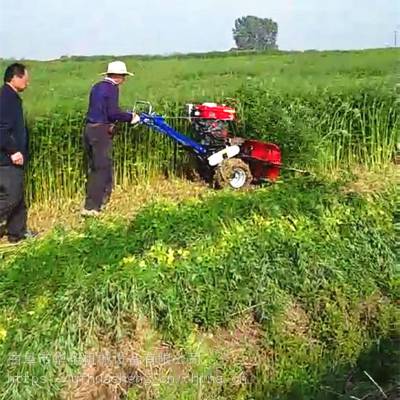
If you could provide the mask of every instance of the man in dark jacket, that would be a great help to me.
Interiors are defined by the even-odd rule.
[[[33,235],[27,229],[27,211],[24,198],[24,172],[28,159],[28,135],[25,124],[21,99],[19,93],[24,91],[27,87],[29,83],[29,77],[28,72],[25,66],[16,62],[6,69],[4,77],[4,85],[0,90],[0,237],[7,234],[10,242],[17,242]]]
[[[134,74],[127,72],[126,65],[120,61],[114,61],[109,64],[105,79],[93,86],[90,93],[89,106],[86,121],[86,126],[84,134],[84,145],[89,164],[89,168],[86,199],[84,208],[81,214],[84,216],[97,216],[103,207],[108,201],[111,195],[113,182],[112,161],[111,155],[112,149],[112,132],[114,127],[114,123],[121,122],[135,124],[140,121],[140,117],[134,113],[121,111],[118,104],[119,100],[119,87],[125,80],[126,76]]]

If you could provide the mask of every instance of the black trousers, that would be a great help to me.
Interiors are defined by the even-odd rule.
[[[102,205],[107,203],[111,195],[113,184],[112,145],[112,137],[109,133],[109,125],[95,124],[87,124],[84,133],[84,146],[88,161],[88,176],[86,192],[85,208],[91,210],[93,209],[99,211]]]
[[[14,166],[0,166],[0,233],[7,233],[9,237],[21,238],[26,233],[27,225],[27,210],[24,197],[24,171],[22,168]]]

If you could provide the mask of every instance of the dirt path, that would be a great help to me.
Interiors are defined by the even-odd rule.
[[[198,198],[210,192],[207,186],[202,184],[190,182],[182,179],[157,179],[145,184],[133,185],[127,188],[116,187],[113,193],[111,200],[100,219],[108,220],[122,216],[128,219],[132,218],[142,207],[151,202],[164,199],[170,200],[178,202],[190,198]],[[65,200],[61,199],[45,204],[35,204],[29,208],[28,227],[42,235],[50,231],[57,226],[61,226],[69,228],[79,228],[82,224],[84,220],[80,215],[80,211],[83,203],[83,196],[77,196],[76,198]],[[0,250],[8,245],[6,238],[0,239]]]

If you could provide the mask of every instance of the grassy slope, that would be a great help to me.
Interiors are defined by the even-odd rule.
[[[264,398],[328,399],[330,390],[341,390],[346,382],[341,378],[343,370],[371,346],[376,338],[399,334],[397,305],[399,282],[395,272],[393,216],[393,203],[377,195],[370,198],[351,193],[345,194],[337,185],[301,179],[277,185],[272,188],[238,194],[227,192],[206,194],[198,198],[181,202],[163,201],[144,205],[130,221],[120,218],[90,222],[73,232],[60,228],[45,238],[6,257],[0,272],[0,299],[3,338],[0,347],[2,361],[9,361],[12,353],[35,356],[60,353],[71,361],[71,354],[82,354],[100,342],[110,347],[139,341],[138,315],[146,316],[152,328],[150,337],[161,335],[173,354],[196,354],[196,363],[180,369],[222,377],[223,385],[188,381],[173,385],[161,380],[157,386],[149,373],[147,384],[154,398],[167,399],[218,398],[246,398],[246,392]],[[12,364],[2,363],[1,393],[4,399],[47,399],[59,391],[60,383],[56,378],[76,373],[70,364],[50,365],[38,362]],[[231,350],[233,338],[217,327],[230,326],[239,318],[245,321],[235,335],[236,347]],[[7,381],[7,376],[36,377],[35,385]],[[203,329],[226,339],[213,344],[204,338]],[[243,373],[250,384],[232,384],[232,379]],[[157,345],[146,342],[139,347],[153,353]],[[245,345],[250,346],[248,355],[236,356]],[[132,399],[144,389],[131,390]],[[328,385],[328,391],[320,389],[322,385]],[[380,383],[387,384],[382,376]]]

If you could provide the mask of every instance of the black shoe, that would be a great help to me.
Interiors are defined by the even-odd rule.
[[[37,232],[32,232],[34,231],[27,230],[26,232],[21,235],[16,236],[12,235],[8,235],[8,241],[11,243],[17,243],[23,240],[35,238],[38,234]]]

